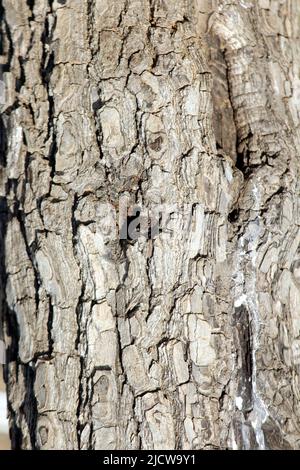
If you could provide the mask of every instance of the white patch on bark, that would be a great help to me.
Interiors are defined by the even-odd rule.
[[[265,441],[262,426],[266,419],[268,414],[266,406],[258,392],[257,381],[257,374],[256,353],[259,347],[259,337],[261,325],[257,296],[257,280],[256,276],[257,262],[257,244],[260,237],[261,230],[260,225],[260,217],[258,214],[254,220],[249,222],[245,229],[245,231],[240,240],[240,250],[237,269],[237,288],[238,296],[234,303],[235,308],[244,304],[250,316],[251,322],[252,344],[252,392],[253,408],[250,415],[250,419],[259,449],[265,449]],[[259,189],[254,182],[252,190],[253,200],[253,210],[258,212],[261,202]],[[239,410],[243,409],[240,397],[236,397],[236,404]],[[244,273],[248,269],[248,275],[246,278]],[[247,447],[248,437],[244,443]]]

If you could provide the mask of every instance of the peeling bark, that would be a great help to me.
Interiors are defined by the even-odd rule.
[[[31,1],[1,0],[1,76],[5,97],[1,106],[0,184],[1,198],[1,307],[7,356],[5,369],[12,445],[14,449],[261,449],[300,448],[299,409],[300,321],[299,140],[300,79],[299,4],[297,0],[37,0]],[[126,205],[144,210],[173,204],[164,228],[151,237],[119,237],[122,211]]]

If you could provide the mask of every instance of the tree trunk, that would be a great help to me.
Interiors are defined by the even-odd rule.
[[[299,368],[300,360],[300,212],[299,208],[300,4],[296,0],[29,0],[2,0],[2,49],[1,188],[2,314],[7,355],[5,368],[12,447],[16,449],[261,449],[300,448]],[[160,208],[159,230],[146,230],[147,217]],[[132,230],[139,219],[141,232]]]

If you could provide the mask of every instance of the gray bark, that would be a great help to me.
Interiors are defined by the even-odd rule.
[[[1,193],[2,311],[7,358],[5,370],[12,448],[69,449],[259,449],[300,448],[299,399],[300,330],[299,131],[300,85],[299,0],[36,0],[32,1],[2,0],[2,79],[5,98],[2,103],[0,189]],[[165,228],[152,239],[141,236],[136,240],[121,240],[109,230],[119,219],[120,203],[149,209],[161,204],[178,204]],[[116,222],[108,209],[115,208]]]

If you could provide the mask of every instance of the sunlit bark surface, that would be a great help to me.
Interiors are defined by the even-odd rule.
[[[261,449],[300,448],[300,233],[299,228],[300,2],[296,0],[30,0],[1,0],[1,156],[0,160],[1,228],[1,298],[7,359],[5,368],[12,446],[16,449]],[[126,204],[147,210],[162,205],[176,205],[165,228],[152,238],[141,236],[134,240],[118,238],[120,207]]]

